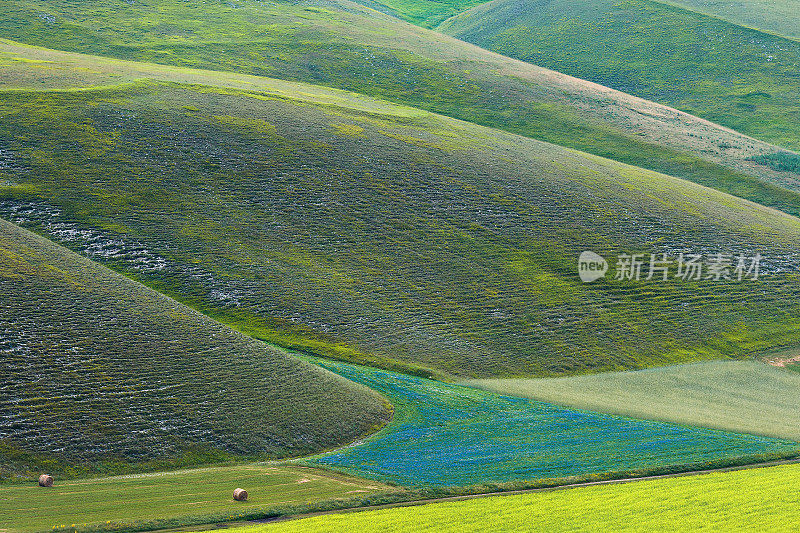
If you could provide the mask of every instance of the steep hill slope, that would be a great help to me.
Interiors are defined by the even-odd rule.
[[[752,157],[777,152],[777,148],[668,108],[519,61],[512,60],[344,0],[312,0],[297,2],[207,2],[199,0],[142,0],[130,3],[110,0],[66,1],[6,0],[0,3],[0,36],[48,47],[165,64],[195,67],[304,81],[350,90],[593,153],[616,160],[685,178],[798,215],[799,199],[772,185],[800,190],[798,169],[786,171],[748,160]],[[53,73],[53,65],[37,64],[33,78],[29,70],[21,72],[22,80],[44,84]],[[13,46],[8,59],[30,57]],[[95,66],[83,65],[91,73]]]
[[[174,301],[6,221],[0,220],[0,371],[0,476],[25,475],[44,469],[67,474],[135,469],[153,465],[188,464],[234,456],[278,457],[321,450],[345,443],[380,425],[389,416],[381,398],[371,391],[300,361],[227,328]]]
[[[0,94],[0,132],[5,168],[0,170],[0,214],[45,233],[245,330],[280,343],[338,357],[421,372],[429,370],[463,376],[546,375],[629,368],[689,360],[733,356],[800,342],[795,250],[800,240],[799,219],[687,182],[533,140],[431,114],[351,96],[338,102],[319,102],[308,86],[296,88],[297,100],[284,93],[169,83],[144,82],[121,87],[75,91],[11,91]],[[585,285],[577,278],[577,255],[588,248],[615,260],[618,253],[764,254],[759,281],[605,281]]]
[[[587,0],[494,0],[451,18],[436,29],[489,49],[675,107],[770,142],[792,149],[800,148],[800,80],[797,74],[800,63],[800,42],[737,26],[719,19],[649,0]]]

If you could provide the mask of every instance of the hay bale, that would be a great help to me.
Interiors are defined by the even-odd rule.
[[[53,477],[47,474],[41,474],[38,481],[40,487],[52,487],[54,482],[54,481]]]
[[[236,488],[233,493],[233,497],[235,501],[246,501],[248,497],[248,494],[246,490],[240,488]]]

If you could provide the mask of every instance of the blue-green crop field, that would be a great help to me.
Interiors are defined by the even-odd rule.
[[[800,451],[800,444],[790,441],[640,420],[569,409],[531,400],[504,396],[469,388],[351,364],[312,359],[318,364],[353,381],[366,385],[386,396],[395,405],[395,418],[390,425],[362,443],[305,461],[308,465],[325,466],[371,479],[386,480],[408,486],[460,486],[639,471],[684,465],[720,465],[738,458],[775,457]]]

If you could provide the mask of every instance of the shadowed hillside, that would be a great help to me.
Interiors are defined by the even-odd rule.
[[[29,475],[41,470],[74,475],[100,471],[109,472],[216,461],[235,456],[270,458],[318,451],[344,444],[381,425],[388,417],[387,409],[379,395],[231,330],[178,303],[4,220],[0,220],[0,371],[3,378],[0,399],[0,476]]]

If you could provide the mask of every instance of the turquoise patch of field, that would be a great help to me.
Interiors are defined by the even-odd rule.
[[[783,440],[631,419],[563,408],[526,399],[502,396],[478,390],[360,366],[314,359],[321,366],[382,393],[396,406],[395,418],[389,426],[360,444],[304,461],[310,465],[325,466],[372,479],[387,480],[410,486],[450,486],[508,482],[636,470],[686,464],[700,464],[746,456],[782,453],[800,449],[800,445]]]

